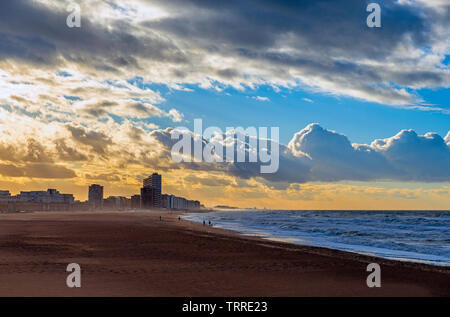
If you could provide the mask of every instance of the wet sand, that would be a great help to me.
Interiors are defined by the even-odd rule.
[[[321,248],[294,245],[241,236],[228,231],[207,227],[183,220],[179,221],[177,214],[151,212],[141,213],[52,213],[0,214],[0,296],[228,296],[450,296],[450,268],[446,268],[386,260]],[[66,285],[66,268],[69,263],[79,263],[82,271],[82,287],[70,289]],[[382,288],[368,288],[366,284],[366,265],[373,262],[379,263],[381,268]]]

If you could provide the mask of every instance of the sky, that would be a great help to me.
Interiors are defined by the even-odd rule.
[[[98,183],[105,186],[105,194],[128,196],[138,193],[143,178],[156,171],[163,175],[163,192],[200,200],[208,206],[221,205],[284,209],[450,209],[450,3],[445,0],[380,0],[381,14],[381,28],[369,28],[366,23],[368,0],[307,1],[232,0],[226,1],[188,0],[90,0],[81,1],[5,0],[0,2],[0,189],[13,192],[54,188],[85,201],[89,184]],[[251,163],[175,163],[170,154],[173,143],[169,134],[180,126],[193,130],[194,119],[202,119],[204,127],[279,127],[280,167],[275,174],[263,174]],[[70,2],[80,5],[81,27],[69,27],[66,22],[73,10],[66,10]]]

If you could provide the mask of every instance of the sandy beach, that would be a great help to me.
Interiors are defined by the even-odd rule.
[[[450,268],[393,261],[326,249],[295,245],[242,236],[228,231],[213,228],[178,219],[178,214],[158,212],[47,213],[0,214],[0,296],[195,296],[419,296],[450,296]],[[366,265],[373,262],[380,263],[382,272],[382,288],[368,288],[366,284]],[[66,268],[69,263],[79,263],[82,271],[82,287],[70,289],[66,285]]]

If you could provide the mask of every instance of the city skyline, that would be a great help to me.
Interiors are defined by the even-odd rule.
[[[7,189],[0,189],[0,199],[5,198],[12,198],[30,194],[31,193],[37,193],[35,194],[41,193],[43,194],[48,193],[55,192],[62,195],[69,195],[73,197],[73,201],[78,202],[88,202],[92,199],[89,196],[92,187],[101,187],[101,195],[102,199],[113,197],[120,197],[131,198],[136,195],[139,196],[139,194],[133,193],[129,195],[120,194],[120,193],[112,195],[108,194],[103,194],[107,191],[103,191],[105,187],[104,184],[88,184],[87,189],[86,199],[75,199],[76,196],[70,193],[61,194],[58,189],[48,188],[47,189],[41,188],[34,190],[20,190],[16,192],[12,192],[11,190]],[[144,184],[143,187],[147,187]],[[169,195],[167,194],[161,194],[164,195]]]
[[[205,206],[197,200],[192,200],[167,193],[162,193],[162,175],[155,172],[143,180],[140,194],[135,194],[130,197],[126,197],[121,195],[116,195],[104,196],[104,186],[97,184],[90,184],[88,188],[88,200],[85,201],[75,200],[73,194],[61,193],[56,189],[52,189],[33,191],[21,191],[16,195],[11,195],[10,190],[0,190],[0,203],[4,203],[0,207],[0,212],[17,211],[59,210],[73,211],[88,210],[92,211],[101,210],[128,210],[132,209],[175,210],[199,210]]]

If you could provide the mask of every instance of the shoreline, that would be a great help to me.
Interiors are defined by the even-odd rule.
[[[375,254],[369,254],[361,252],[356,251],[346,250],[337,249],[325,246],[320,246],[298,243],[292,241],[287,241],[287,239],[274,237],[265,237],[260,235],[254,234],[248,234],[241,232],[237,230],[221,228],[214,227],[210,227],[218,230],[222,230],[231,233],[233,233],[244,238],[255,238],[259,239],[263,241],[268,241],[281,243],[289,245],[298,246],[302,246],[312,248],[322,249],[332,251],[337,251],[351,254],[369,258],[373,260],[373,261],[378,260],[379,263],[382,260],[393,262],[410,263],[414,265],[422,265],[432,267],[443,268],[443,271],[450,271],[450,265],[441,264],[431,262],[416,260],[418,259],[401,259],[391,258],[379,256]],[[196,212],[183,212],[182,215],[187,217],[191,214],[201,214]],[[190,219],[186,218],[183,220],[192,222],[201,225],[201,223],[195,221]],[[207,212],[215,212],[213,210]]]
[[[365,263],[371,263],[375,262],[386,265],[402,265],[406,267],[419,268],[426,271],[437,272],[441,272],[450,274],[450,266],[436,265],[428,263],[424,263],[405,260],[404,261],[395,259],[385,258],[380,256],[365,254],[357,252],[335,249],[323,246],[317,246],[286,241],[278,240],[275,238],[265,237],[257,235],[247,235],[238,231],[229,229],[219,228],[212,226],[205,226],[208,228],[219,233],[253,241],[264,243],[285,249],[291,249],[305,251],[317,254],[324,255],[337,256],[347,258],[357,259]],[[204,226],[200,223],[189,219],[183,219],[201,228]],[[185,212],[181,215],[189,215],[191,212]]]
[[[446,296],[450,296],[450,268],[418,263],[396,261],[338,250],[273,241],[258,237],[245,236],[233,231],[206,226],[189,220],[177,220],[184,212],[109,212],[4,214],[0,215],[0,296],[230,296]],[[83,273],[83,286],[79,289],[70,289],[65,286],[65,265],[75,262],[81,265]],[[375,262],[382,266],[382,288],[368,288],[366,284],[366,265]]]

